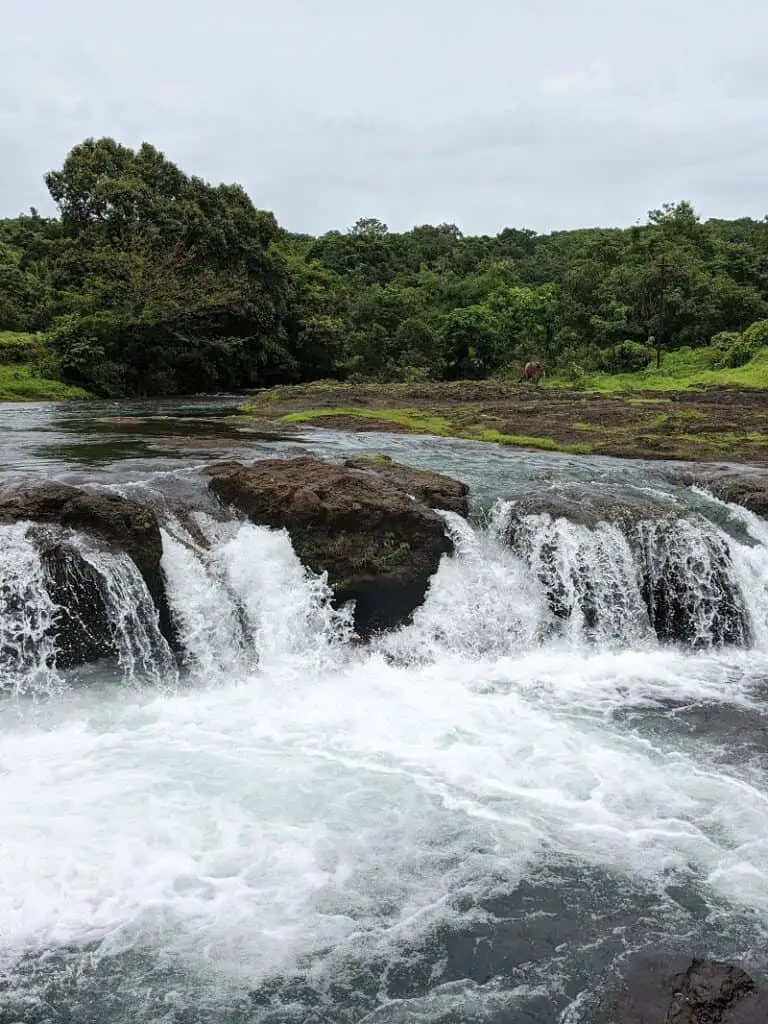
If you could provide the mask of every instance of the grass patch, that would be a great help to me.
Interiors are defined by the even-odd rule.
[[[287,414],[281,417],[283,423],[295,423],[310,422],[317,419],[332,417],[343,417],[388,423],[403,427],[415,433],[434,434],[440,436],[451,436],[453,432],[450,422],[444,417],[434,415],[415,409],[367,409],[351,407],[330,407],[332,408],[313,409]]]
[[[86,399],[91,397],[85,390],[67,385],[59,381],[38,376],[31,366],[17,363],[7,364],[0,363],[0,401],[59,401],[73,399]]]
[[[445,417],[414,409],[369,409],[341,406],[322,409],[312,409],[286,414],[281,417],[281,422],[288,424],[308,423],[325,418],[346,418],[394,424],[415,433],[459,438],[548,451],[561,451],[576,454],[589,454],[593,449],[587,444],[562,445],[550,437],[506,434],[494,429],[473,427],[465,428]]]
[[[734,369],[713,369],[717,356],[713,349],[706,347],[699,349],[684,349],[667,353],[663,356],[661,368],[657,370],[654,366],[633,374],[610,374],[598,372],[585,375],[581,387],[586,391],[603,394],[617,394],[635,391],[679,391],[716,386],[730,386],[761,389],[768,388],[768,350],[763,350],[745,365]],[[559,388],[572,388],[572,384],[564,379],[553,378],[545,386]]]

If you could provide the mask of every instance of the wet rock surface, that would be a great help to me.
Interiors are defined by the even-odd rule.
[[[124,553],[130,557],[143,577],[159,616],[161,631],[170,643],[174,644],[174,631],[168,606],[161,567],[162,541],[158,520],[154,512],[146,506],[115,495],[87,492],[69,485],[52,482],[35,486],[25,486],[5,496],[0,503],[0,524],[27,521],[38,524],[50,524],[83,532],[98,539],[100,543]],[[100,605],[87,595],[93,595],[93,573],[69,547],[57,547],[46,540],[44,544],[53,599],[65,609],[62,613],[67,621],[69,656],[64,659],[71,665],[93,658],[102,646],[103,631],[99,623]],[[86,627],[77,641],[73,632],[77,621]],[[76,583],[70,595],[67,580]]]
[[[701,472],[688,472],[683,475],[682,482],[687,486],[700,486],[724,501],[741,505],[763,518],[768,518],[768,475],[763,472],[743,473],[736,473],[728,471],[705,471]]]
[[[256,524],[287,529],[299,559],[315,573],[326,572],[338,604],[355,600],[355,627],[361,636],[402,624],[423,601],[430,577],[436,572],[442,555],[452,550],[441,516],[382,474],[365,469],[334,465],[310,458],[267,460],[248,467],[232,461],[207,467],[211,488],[221,501],[232,506]]]
[[[345,467],[367,471],[392,484],[432,508],[454,512],[466,518],[469,513],[469,487],[462,482],[433,471],[414,468],[394,461],[384,456],[350,458],[344,463]]]
[[[764,1024],[768,1017],[768,995],[758,990],[750,975],[732,964],[700,960],[671,962],[659,959],[637,969],[626,981],[624,989],[603,1018],[603,1024]]]
[[[616,525],[625,532],[640,522],[647,521],[653,522],[677,517],[678,512],[671,502],[656,501],[629,493],[613,495],[603,490],[593,490],[586,487],[570,486],[542,490],[525,497],[516,502],[509,519],[509,540],[513,544],[516,525],[524,516],[549,514],[553,519],[564,518],[575,524],[594,529],[601,523]]]

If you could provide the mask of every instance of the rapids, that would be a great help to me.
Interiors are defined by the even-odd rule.
[[[59,670],[44,637],[54,609],[44,590],[40,560],[20,524],[0,530],[0,1021],[209,1024],[487,1022],[587,1024],[631,957],[641,952],[713,955],[738,962],[765,981],[768,927],[768,524],[746,511],[671,482],[670,467],[512,451],[460,442],[314,431],[274,442],[223,427],[208,408],[166,406],[170,421],[143,420],[133,433],[112,433],[93,413],[37,407],[4,409],[6,484],[34,472],[151,501],[163,516],[163,568],[183,647],[177,668],[146,604],[147,592],[132,566],[71,537],[110,595],[116,659],[75,673]],[[453,474],[471,485],[475,506],[470,521],[444,514],[456,553],[444,560],[411,624],[363,646],[353,643],[348,609],[334,610],[326,583],[303,570],[285,533],[214,519],[202,496],[199,466],[222,454],[254,459],[300,449],[333,458],[371,450]],[[503,542],[510,502],[532,487],[587,480],[613,493],[655,491],[691,514],[670,534],[646,524],[633,545],[614,527],[587,528],[529,516],[515,551]],[[661,640],[658,579],[674,578],[691,627],[685,643]],[[192,532],[172,511],[181,499],[199,508]]]

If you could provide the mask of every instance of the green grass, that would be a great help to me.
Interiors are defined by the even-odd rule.
[[[587,391],[605,394],[617,394],[635,391],[679,391],[714,386],[733,386],[745,388],[768,388],[768,350],[763,350],[744,366],[734,369],[712,369],[716,355],[710,347],[692,350],[681,350],[664,354],[660,370],[656,370],[655,365],[637,373],[625,374],[610,374],[598,372],[585,375],[580,386]],[[545,385],[551,387],[570,388],[574,385],[564,379],[553,378]]]
[[[60,381],[48,379],[37,375],[31,366],[16,363],[8,364],[0,364],[0,401],[58,401],[72,399],[83,399],[91,397],[87,392],[80,388],[69,386]]]
[[[309,410],[284,415],[281,419],[283,423],[294,423],[309,422],[318,418],[337,417],[347,417],[389,423],[403,427],[416,433],[433,434],[440,436],[451,436],[453,432],[450,423],[445,417],[433,415],[414,409],[366,409],[350,407],[333,407],[328,408]]]
[[[463,429],[446,418],[411,409],[364,409],[349,407],[332,407],[334,408],[309,410],[287,414],[281,417],[281,422],[296,424],[331,417],[346,417],[388,423],[404,427],[412,432],[467,439],[549,451],[562,451],[574,454],[589,454],[592,450],[591,446],[584,444],[561,445],[551,438],[534,436],[505,434],[497,430],[480,428]]]

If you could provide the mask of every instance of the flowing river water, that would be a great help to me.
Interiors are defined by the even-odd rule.
[[[739,963],[764,982],[768,944],[768,522],[675,482],[670,465],[533,453],[441,439],[311,430],[284,438],[266,438],[222,419],[226,401],[134,405],[0,407],[0,492],[22,479],[55,479],[151,503],[163,520],[163,569],[184,645],[179,666],[159,634],[142,580],[127,562],[79,544],[109,592],[119,661],[70,673],[55,669],[45,650],[50,601],[41,585],[39,561],[22,525],[0,526],[0,863],[0,1022],[220,1024],[467,1022],[588,1024],[631,960],[646,953],[713,956]],[[445,515],[456,551],[444,560],[413,623],[362,646],[351,641],[349,614],[331,608],[325,583],[303,571],[286,534],[215,517],[199,469],[217,457],[252,459],[309,452],[331,460],[372,451],[453,475],[472,488],[471,520]],[[636,555],[616,529],[531,519],[517,552],[502,541],[512,501],[543,488],[584,482],[609,494],[649,496],[691,513],[662,545],[695,623],[688,643],[660,643],[639,589]],[[173,511],[181,503],[194,508],[203,548]],[[570,614],[553,618],[549,574]],[[723,607],[739,626],[723,631]]]

